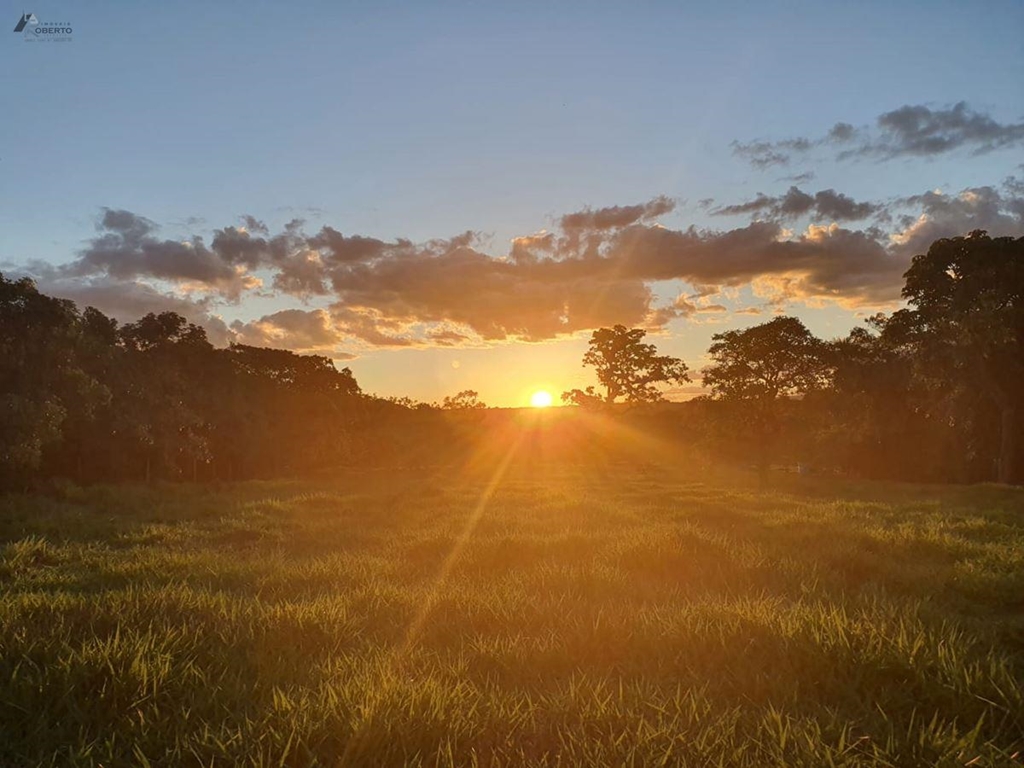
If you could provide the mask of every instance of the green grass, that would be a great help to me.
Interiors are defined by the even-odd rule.
[[[381,473],[298,483],[248,483],[216,488],[187,487],[65,489],[60,495],[0,499],[0,766],[554,765],[906,766],[1021,765],[1024,746],[1024,492],[994,488],[853,487],[819,479],[765,494],[724,480],[701,483],[652,470],[618,479],[613,467],[601,474],[513,471],[492,489],[484,477]]]

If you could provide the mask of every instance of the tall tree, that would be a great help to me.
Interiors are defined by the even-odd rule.
[[[60,444],[70,413],[87,419],[108,394],[102,384],[81,367],[80,360],[84,334],[81,316],[72,302],[42,295],[29,278],[11,281],[0,276],[0,414],[0,484],[23,484],[39,468],[46,450]]]
[[[828,370],[824,345],[795,317],[778,317],[768,322],[745,329],[715,334],[709,353],[714,362],[703,370],[703,385],[710,388],[714,397],[736,406],[735,412],[748,432],[747,437],[756,442],[759,468],[764,473],[779,429],[780,401],[805,394],[826,383]]]
[[[213,358],[213,347],[208,341],[204,330],[176,313],[169,312],[151,313],[118,329],[118,340],[122,353],[114,389],[114,407],[110,427],[111,436],[110,457],[121,473],[150,480],[154,476],[175,478],[192,475],[195,464],[209,460],[205,420],[202,406],[205,391],[202,383]]]
[[[816,392],[806,417],[817,422],[810,426],[818,455],[858,474],[891,479],[938,480],[958,471],[950,465],[949,456],[958,436],[943,413],[944,388],[929,372],[918,354],[918,334],[908,319],[908,310],[901,310],[890,316],[879,314],[867,320],[867,327],[855,327],[847,337],[828,343],[829,361],[832,371],[831,385],[825,392]]]
[[[579,405],[616,402],[620,397],[629,403],[654,402],[662,399],[661,384],[681,384],[690,381],[686,364],[680,359],[668,356],[658,355],[654,345],[642,342],[647,332],[642,329],[627,329],[620,324],[610,328],[602,328],[594,331],[589,342],[589,348],[583,358],[583,365],[594,367],[599,383],[605,390],[602,396],[591,386],[584,390],[575,389],[562,394],[562,401]]]
[[[922,355],[942,363],[953,385],[979,388],[999,412],[997,480],[1008,483],[1021,477],[1017,441],[1024,415],[1024,238],[992,238],[982,231],[975,231],[964,237],[937,240],[926,253],[915,257],[907,273],[903,295],[913,307],[910,317],[920,333]]]

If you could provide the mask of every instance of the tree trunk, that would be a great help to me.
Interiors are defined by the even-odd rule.
[[[1001,410],[1001,437],[997,479],[999,483],[1010,484],[1014,481],[1015,459],[1016,417],[1016,409],[1012,406],[1004,406]]]

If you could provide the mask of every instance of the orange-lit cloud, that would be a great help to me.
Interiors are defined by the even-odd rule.
[[[309,235],[300,219],[289,222],[276,234],[254,216],[243,217],[241,225],[215,230],[208,247],[197,234],[183,239],[159,238],[155,222],[128,211],[105,209],[98,224],[99,232],[73,262],[62,266],[29,265],[25,271],[36,275],[45,289],[132,320],[144,309],[172,308],[205,326],[216,340],[271,345],[295,350],[342,353],[374,348],[479,345],[513,340],[542,341],[615,324],[658,329],[675,320],[698,322],[701,315],[725,314],[725,304],[711,302],[714,295],[748,286],[775,309],[795,300],[811,305],[833,303],[852,308],[884,305],[898,300],[903,275],[913,255],[925,251],[932,240],[984,228],[994,235],[1024,235],[1024,187],[1011,178],[1002,187],[976,187],[954,195],[935,191],[890,202],[878,215],[888,217],[891,227],[849,228],[837,220],[859,217],[867,205],[830,190],[807,196],[795,187],[782,196],[759,198],[732,208],[773,211],[806,224],[788,229],[779,219],[756,221],[728,230],[666,227],[657,219],[674,212],[674,202],[661,196],[642,204],[589,209],[561,216],[557,228],[515,238],[507,255],[489,254],[474,231],[421,243],[344,234],[328,225]],[[258,289],[261,295],[305,305],[271,312],[255,320],[226,324],[215,314],[218,303],[235,302]],[[689,283],[696,292],[665,303],[652,288],[669,279]]]

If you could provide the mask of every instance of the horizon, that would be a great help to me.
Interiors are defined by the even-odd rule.
[[[0,125],[1,273],[33,276],[42,291],[96,307],[125,323],[168,308],[203,326],[218,345],[233,341],[325,355],[352,369],[364,392],[432,401],[471,388],[491,407],[522,407],[539,389],[557,394],[595,381],[579,363],[592,330],[616,324],[646,328],[660,351],[683,359],[699,374],[712,334],[794,314],[820,338],[840,338],[870,314],[900,307],[899,291],[909,260],[937,239],[984,228],[991,236],[1024,235],[1024,96],[1016,76],[1024,62],[1016,31],[1024,25],[1020,4],[936,5],[757,8],[620,8],[496,9],[454,4],[434,9],[304,6],[297,33],[264,5],[240,15],[222,7],[88,8],[55,3],[31,8],[40,23],[70,23],[74,40],[26,43],[13,29],[25,9],[8,7],[0,60],[10,72],[33,72],[0,85],[11,118]],[[678,399],[700,392],[696,382],[669,395]]]

